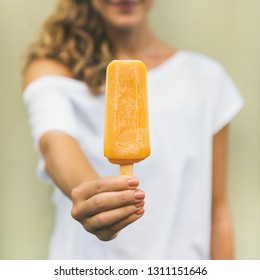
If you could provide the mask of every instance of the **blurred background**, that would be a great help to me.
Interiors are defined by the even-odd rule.
[[[236,254],[236,259],[260,259],[260,95],[260,0],[254,0],[165,0],[161,1],[157,0],[151,16],[151,23],[156,33],[163,39],[177,48],[201,52],[218,60],[230,74],[240,90],[246,105],[232,123],[230,136],[229,167],[229,191],[235,232]],[[1,130],[0,139],[0,259],[46,259],[48,244],[53,224],[53,210],[51,202],[52,187],[43,185],[37,180],[36,173],[37,155],[33,147],[30,131],[27,119],[27,113],[22,101],[21,92],[21,79],[22,57],[27,46],[38,34],[42,22],[52,10],[56,2],[55,0],[14,0],[10,1],[0,0],[0,126]]]

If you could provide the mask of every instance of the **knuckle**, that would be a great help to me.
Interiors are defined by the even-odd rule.
[[[71,196],[72,200],[76,200],[81,196],[81,192],[77,186],[76,188],[72,189],[71,194]]]
[[[75,220],[79,220],[80,214],[79,208],[75,206],[74,205],[71,211],[71,215]]]
[[[103,185],[103,181],[104,180],[100,179],[96,181],[96,193],[98,193],[98,194],[103,192],[103,188],[104,190]]]
[[[104,208],[104,200],[101,198],[103,197],[97,196],[94,198],[93,199],[93,203],[94,205],[96,210],[98,211],[102,211]]]
[[[106,223],[106,219],[104,215],[101,213],[96,216],[97,228],[102,228],[104,227]]]
[[[93,234],[95,233],[95,231],[91,223],[89,223],[88,219],[85,219],[83,223],[82,224],[84,228],[87,232],[89,232]]]

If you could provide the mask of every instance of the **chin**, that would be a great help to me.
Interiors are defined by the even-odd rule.
[[[138,27],[142,25],[144,20],[138,17],[124,16],[120,16],[122,17],[114,18],[114,19],[111,23],[110,21],[111,25],[112,25],[117,28],[125,28],[129,29]]]

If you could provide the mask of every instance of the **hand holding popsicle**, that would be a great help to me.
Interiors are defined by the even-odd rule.
[[[133,175],[133,164],[138,162],[144,159],[150,155],[148,112],[147,90],[146,81],[146,68],[143,62],[136,60],[114,60],[107,66],[106,93],[106,108],[105,125],[104,148],[104,154],[108,159],[112,163],[120,165],[120,175]]]
[[[145,195],[143,191],[137,189],[139,183],[137,179],[129,176],[118,176],[114,177],[108,177],[84,182],[72,191],[72,199],[73,203],[72,214],[73,218],[79,221],[87,231],[95,235],[102,241],[108,241],[114,239],[120,230],[139,219],[144,213],[144,199]]]

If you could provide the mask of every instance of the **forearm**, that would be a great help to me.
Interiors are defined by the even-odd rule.
[[[228,143],[228,126],[226,126],[213,137],[213,169],[212,192],[212,220],[211,243],[211,255],[212,259],[233,259],[234,257],[233,234],[231,218],[228,202],[227,187],[226,180],[227,182],[227,165]]]
[[[91,180],[95,179],[99,177],[97,173],[92,166],[82,151],[77,141],[71,137],[63,133],[55,132],[46,133],[41,139],[40,144],[42,153],[45,159],[45,169],[48,174],[59,188],[70,198],[72,189],[77,186],[84,181]]]
[[[219,210],[215,211],[213,210],[212,217],[212,221],[211,242],[211,258],[217,260],[234,259],[234,249],[233,232],[230,212],[228,208],[227,203],[223,203],[226,204],[216,208]]]

